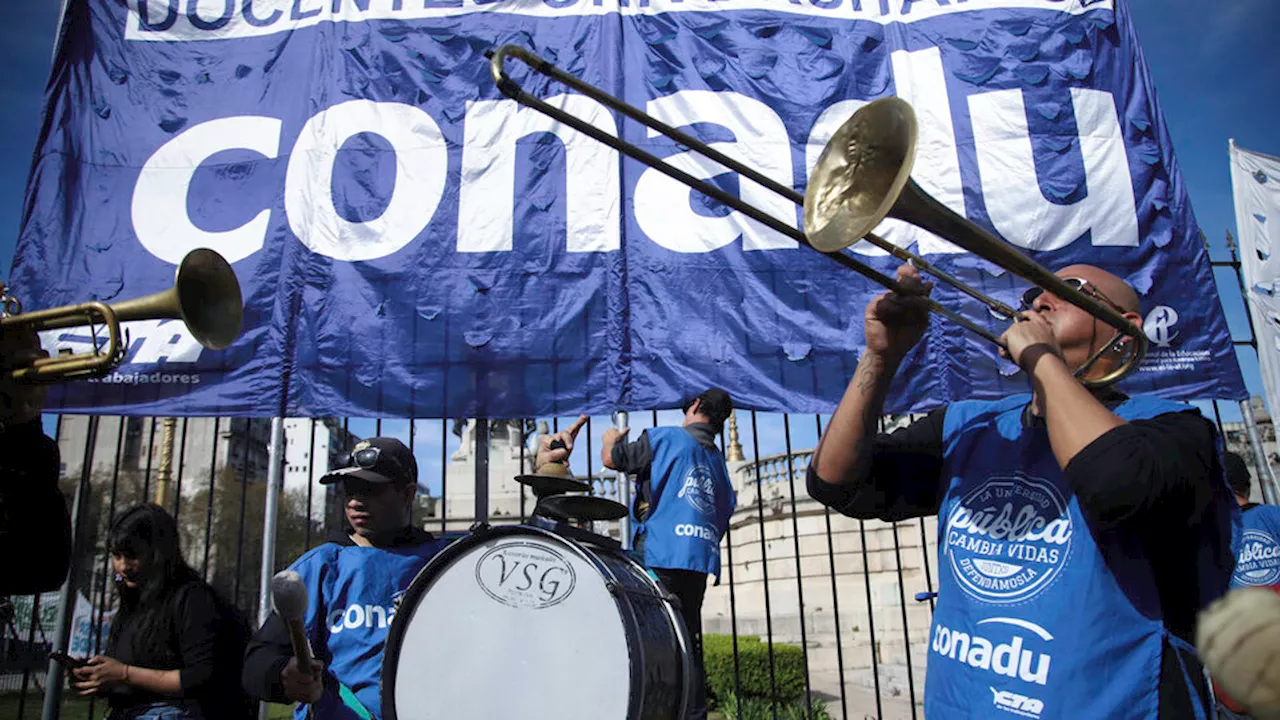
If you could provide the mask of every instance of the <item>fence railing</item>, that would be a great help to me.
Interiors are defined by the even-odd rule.
[[[729,464],[739,503],[722,546],[722,582],[708,589],[703,611],[704,633],[758,638],[773,651],[786,644],[799,648],[803,656],[804,694],[797,702],[824,706],[831,717],[915,718],[921,715],[937,558],[937,521],[931,517],[895,523],[855,520],[833,513],[807,496],[804,476],[825,417],[740,413],[722,441]],[[107,528],[124,509],[141,501],[159,501],[178,519],[185,557],[218,591],[256,618],[267,491],[269,421],[219,418],[180,418],[166,434],[162,418],[65,417],[52,423],[63,457],[62,489],[71,499],[82,477],[89,484],[80,509],[83,540],[72,586],[68,653],[88,656],[103,649],[116,601],[105,544]],[[432,531],[466,531],[476,520],[476,421],[289,419],[286,423],[273,573],[344,527],[338,500],[318,479],[361,437],[379,434],[398,436],[415,450],[423,485],[414,522]],[[37,717],[46,685],[44,654],[54,643],[60,593],[13,598],[13,616],[6,628],[0,690],[16,717]],[[533,496],[513,478],[532,469],[536,437],[532,420],[488,421],[488,519],[492,524],[521,523],[533,509]],[[576,476],[590,478],[594,494],[626,502],[620,477],[602,468],[597,454],[608,420],[594,417],[579,439],[572,466]],[[63,696],[63,718],[98,717],[104,710],[101,702]],[[657,424],[678,424],[675,413],[632,413],[632,437]],[[1247,439],[1240,427],[1219,422],[1225,439],[1238,445]],[[621,539],[620,523],[596,523],[594,531]],[[1261,428],[1271,456],[1275,453],[1273,429],[1265,422]],[[910,418],[886,418],[895,425]],[[548,431],[562,423],[552,417]]]

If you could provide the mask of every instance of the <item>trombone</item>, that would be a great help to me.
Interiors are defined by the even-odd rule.
[[[241,290],[233,270],[223,257],[213,250],[201,248],[188,253],[176,269],[174,285],[167,290],[142,297],[111,304],[95,301],[24,313],[18,300],[6,294],[0,300],[4,307],[0,328],[26,327],[38,331],[90,325],[94,348],[91,352],[61,354],[32,361],[29,365],[11,370],[10,377],[16,381],[47,382],[102,377],[124,360],[128,342],[127,330],[122,337],[121,323],[137,320],[160,319],[181,319],[199,343],[210,350],[227,348],[240,334],[243,311]],[[106,343],[100,346],[97,329],[100,324],[106,331]]]
[[[1101,377],[1083,381],[1087,386],[1103,386],[1116,382],[1136,370],[1146,355],[1147,339],[1143,331],[1115,309],[1074,288],[982,228],[928,196],[910,177],[917,135],[915,114],[907,102],[892,96],[868,103],[847,120],[824,147],[804,195],[779,183],[590,84],[559,69],[533,52],[510,44],[486,53],[495,85],[505,95],[671,177],[889,289],[904,295],[921,294],[841,251],[861,239],[934,276],[987,306],[994,313],[1013,323],[1019,310],[983,293],[910,252],[896,246],[871,232],[885,217],[895,217],[940,236],[1072,304],[1114,328],[1117,332],[1074,373],[1080,377],[1101,357],[1127,337],[1130,351],[1124,362]],[[695,176],[528,93],[505,73],[506,59],[517,59],[532,69],[673,140],[803,207],[805,232]],[[928,297],[929,309],[1003,348],[1000,337]]]

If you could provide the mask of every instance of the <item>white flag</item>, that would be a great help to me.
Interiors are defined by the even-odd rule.
[[[1243,273],[1247,290],[1246,297],[1251,312],[1258,345],[1259,364],[1268,407],[1274,417],[1280,409],[1280,255],[1274,254],[1280,252],[1280,158],[1237,148],[1233,140],[1230,145],[1233,191]]]

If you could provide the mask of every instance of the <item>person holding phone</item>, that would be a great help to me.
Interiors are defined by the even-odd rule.
[[[181,557],[177,524],[172,516],[157,505],[145,504],[128,509],[115,523],[110,533],[109,544],[120,605],[110,631],[105,653],[81,662],[67,656],[71,668],[71,686],[82,695],[106,695],[109,712],[106,720],[247,720],[255,716],[253,703],[239,688],[240,667],[250,630],[235,608],[223,600]]]
[[[85,658],[72,656],[66,653],[59,651],[54,651],[49,653],[49,658],[63,666],[65,669],[70,670],[86,666],[89,661]]]

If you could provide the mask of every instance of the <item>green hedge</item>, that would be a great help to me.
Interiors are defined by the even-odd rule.
[[[803,651],[800,647],[777,643],[773,643],[773,683],[770,677],[770,648],[757,637],[738,637],[738,683],[735,685],[733,638],[728,635],[703,635],[703,650],[708,694],[717,701],[718,706],[723,705],[721,701],[739,694],[745,701],[749,699],[771,702],[789,703],[803,698],[805,687],[805,667]]]
[[[775,705],[777,720],[832,720],[823,701],[813,698],[808,708],[802,698],[786,703],[774,703],[758,698],[743,698],[740,704],[741,712],[739,716],[739,701],[731,694],[720,701],[719,711],[731,720],[774,720]]]

